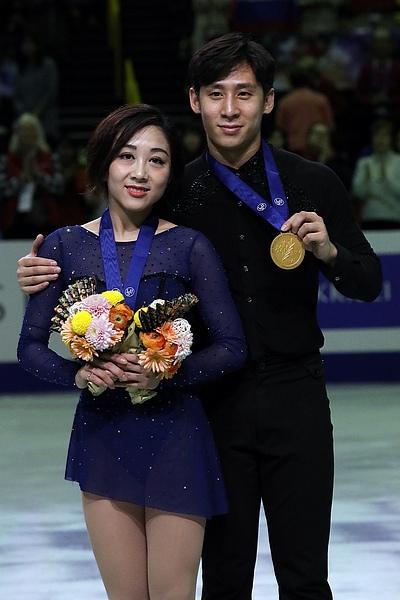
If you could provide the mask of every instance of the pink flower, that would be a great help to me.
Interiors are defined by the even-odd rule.
[[[90,312],[93,317],[98,317],[101,315],[109,313],[111,306],[110,302],[106,297],[101,294],[97,294],[89,296],[80,302],[80,310],[86,310]]]
[[[87,330],[85,336],[86,340],[97,350],[102,351],[112,346],[116,340],[116,332],[113,327],[108,318],[108,314],[101,314],[100,316],[94,317]]]

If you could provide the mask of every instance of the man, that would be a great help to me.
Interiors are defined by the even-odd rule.
[[[332,105],[327,95],[317,89],[317,84],[319,73],[315,60],[310,56],[306,55],[295,63],[290,72],[290,77],[292,88],[280,100],[276,107],[276,125],[285,134],[287,141],[287,148],[292,151],[304,156],[307,150],[307,132],[314,123],[323,123],[332,132],[335,128],[335,119]]]
[[[190,101],[193,111],[201,116],[208,143],[205,153],[187,166],[180,195],[174,208],[175,220],[203,231],[217,248],[226,268],[231,291],[243,321],[249,349],[249,362],[243,370],[204,390],[204,400],[220,453],[229,500],[229,514],[208,521],[203,554],[203,600],[251,600],[261,501],[266,515],[272,557],[281,600],[332,600],[332,594],[326,577],[333,483],[333,438],[320,349],[324,342],[316,317],[319,271],[323,273],[343,295],[373,302],[381,290],[381,270],[379,260],[353,219],[347,194],[339,179],[326,167],[283,150],[271,148],[261,140],[261,120],[274,109],[273,79],[275,62],[263,46],[240,33],[230,33],[208,43],[196,53],[190,64]],[[24,292],[39,290],[49,276],[45,260],[34,257],[40,238],[29,256],[19,260],[18,277]]]

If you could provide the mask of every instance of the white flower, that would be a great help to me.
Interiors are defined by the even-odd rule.
[[[165,304],[165,300],[161,299],[156,299],[148,306],[154,309],[157,305],[158,304],[164,305]]]
[[[193,341],[193,334],[192,334],[189,322],[185,319],[181,318],[177,318],[172,323],[172,328],[177,337],[173,341],[178,345],[178,349],[174,357],[174,363],[180,362],[184,360],[185,358],[191,354],[191,348]]]

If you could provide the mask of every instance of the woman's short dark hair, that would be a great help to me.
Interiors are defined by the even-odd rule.
[[[232,32],[212,40],[196,52],[189,63],[189,82],[198,96],[201,87],[210,85],[214,82],[225,78],[240,64],[247,63],[253,71],[256,79],[266,94],[273,86],[275,70],[275,61],[267,50],[248,33]]]
[[[88,191],[98,197],[107,199],[108,188],[106,182],[110,165],[122,149],[136,133],[147,127],[154,126],[162,130],[169,144],[171,156],[171,175],[165,194],[168,196],[183,173],[185,163],[182,143],[179,130],[168,116],[164,115],[156,106],[144,104],[126,104],[116,109],[101,121],[92,134],[87,147],[87,173]]]

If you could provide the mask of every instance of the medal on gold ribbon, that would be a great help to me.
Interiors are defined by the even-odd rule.
[[[302,240],[296,235],[290,232],[282,233],[275,237],[271,244],[270,251],[271,257],[274,263],[279,267],[286,270],[294,269],[302,263],[305,255],[305,249]]]

